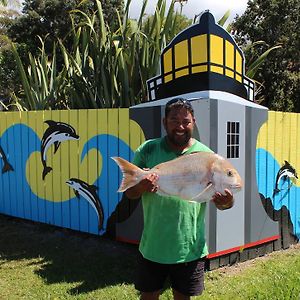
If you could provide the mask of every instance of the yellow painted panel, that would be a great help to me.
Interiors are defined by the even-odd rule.
[[[130,147],[134,152],[140,145],[140,144],[144,142],[145,141],[145,137],[143,132],[140,127],[135,121],[131,120],[130,125],[130,130],[129,128],[130,134]]]
[[[188,75],[189,71],[188,73],[188,68],[186,68],[179,71],[176,71],[175,76],[175,78],[178,78],[183,76]]]
[[[259,132],[257,146],[265,149],[275,158],[277,162],[280,166],[284,164],[284,160],[287,160],[296,170],[300,169],[298,154],[297,150],[300,146],[300,134],[298,129],[297,131],[298,126],[300,123],[299,115],[291,113],[276,112],[270,111],[268,114],[268,120],[266,124],[264,124]],[[298,186],[300,185],[299,181],[293,182]]]
[[[261,127],[258,133],[258,135],[257,139],[256,148],[263,148],[263,141],[267,140],[266,139],[267,133],[267,123],[264,123]]]
[[[175,45],[175,69],[188,66],[188,41],[186,40],[184,40]]]
[[[234,72],[230,70],[226,69],[225,71],[225,75],[229,77],[234,78]]]
[[[79,130],[79,113],[80,111],[75,110],[71,110],[69,113],[69,123],[76,131],[80,138],[78,141],[75,140],[70,143],[69,144],[69,153],[68,157],[69,171],[69,177],[72,178],[79,178],[80,170],[79,171],[80,161],[80,157],[79,150],[80,140],[82,139],[81,134]],[[69,187],[68,186],[69,192],[73,197],[74,193],[72,189]]]
[[[173,78],[172,74],[165,76],[165,83],[166,83],[172,80]]]
[[[60,144],[59,148],[55,154],[54,153],[54,146],[52,146],[50,151],[52,154],[52,167],[53,169],[51,173],[53,174],[53,201],[61,201],[62,197],[61,196],[62,181],[61,174],[61,163],[63,156],[62,157],[62,152],[69,142],[65,141]],[[52,120],[57,121],[55,122],[62,121],[61,118],[60,111],[56,110],[52,110],[51,116]]]
[[[98,117],[98,134],[106,134],[108,130],[108,110],[106,109],[99,109],[101,110],[97,110],[97,115],[98,113],[97,119]]]
[[[101,110],[97,110],[98,126],[98,134],[107,134],[108,130],[108,110],[106,109],[99,109]],[[102,161],[102,157],[101,153],[99,159],[98,164],[98,168],[101,175],[103,163]]]
[[[88,139],[88,110],[81,110],[79,111],[78,120],[78,124],[77,126],[80,138],[79,143],[79,171],[79,178],[85,182],[88,182],[88,162],[87,155],[86,155],[81,162],[81,154],[84,147]]]
[[[299,178],[300,163],[299,148],[300,150],[300,129],[299,131],[300,125],[300,114],[298,113],[296,118],[297,118],[296,128],[299,130],[296,130],[295,136],[296,144],[295,150],[297,151],[295,163],[295,168],[298,172],[298,176]],[[296,182],[297,186],[300,186],[300,180],[298,179]]]
[[[108,109],[108,134],[118,136],[119,125],[118,122],[118,109]]]
[[[192,67],[192,73],[195,73],[206,72],[208,71],[208,67],[207,65],[204,65],[200,66]]]
[[[47,177],[51,175],[47,174],[45,181],[42,180],[43,167],[42,160],[42,153],[40,152],[36,152],[32,155],[36,155],[36,159],[31,162],[30,160],[30,163],[32,163],[33,167],[36,171],[37,178],[36,181],[30,181],[30,184],[31,188],[36,195],[42,199],[46,199],[45,183],[48,178]],[[37,148],[41,151],[41,143],[44,131],[48,128],[48,125],[44,124],[44,113],[41,111],[39,111],[35,113],[35,133],[39,136],[40,142],[40,146],[39,144]],[[50,148],[49,148],[47,153],[47,157],[46,161],[47,165],[52,167],[50,160],[50,152],[54,149]],[[34,161],[36,162],[36,165],[34,165]],[[52,190],[52,186],[51,184],[51,188]]]
[[[230,68],[233,69],[234,69],[234,48],[233,44],[232,44],[228,41],[226,41],[225,44],[226,49],[225,50],[226,56],[225,61],[225,65]]]
[[[299,151],[299,149],[297,149],[297,131],[299,131],[299,129],[297,127],[297,114],[295,113],[289,113],[290,121],[290,135],[289,152],[290,162],[293,167],[297,170],[296,166],[297,164],[297,158]]]
[[[11,124],[14,125],[19,124],[20,122],[20,113],[18,112],[12,112],[8,113],[11,115]]]
[[[125,108],[121,109],[119,109],[119,122],[117,123],[121,124],[119,126],[119,139],[123,141],[128,144],[129,144],[129,109]]]
[[[12,112],[8,112],[7,114],[7,118],[6,121],[7,119],[6,127],[7,129],[14,125],[14,120],[12,116],[13,113]]]
[[[240,53],[236,50],[236,72],[237,72],[241,74],[242,74],[242,57]]]
[[[282,139],[282,159],[290,162],[289,148],[290,146],[290,120],[291,122],[290,114],[286,113],[283,113],[282,122],[282,127],[283,125],[282,132],[283,132]],[[283,161],[282,162],[283,164]]]
[[[282,152],[282,143],[283,125],[283,113],[281,112],[275,112],[275,127],[276,137],[274,147],[274,156],[279,164],[280,164],[281,166],[283,157]]]
[[[100,167],[98,163],[99,163],[100,159],[100,154],[98,150],[94,149],[92,149],[87,153],[88,163],[88,183],[90,184],[94,184],[100,174]],[[97,114],[97,110],[88,110],[88,140],[92,139],[93,137],[97,135],[98,123]]]
[[[223,68],[221,67],[215,66],[211,66],[211,72],[220,73],[218,74],[223,74]]]
[[[203,34],[205,35],[196,36],[191,38],[191,48],[192,58],[192,62],[193,66],[195,64],[207,62],[208,58],[207,57],[207,34]]]
[[[40,156],[40,152],[33,152],[28,159],[26,165],[26,177],[29,184],[34,194],[37,194],[37,163],[41,164]],[[36,122],[36,113],[38,113],[34,111],[30,111],[29,113],[28,111],[28,126],[34,131],[37,133]],[[38,174],[41,179],[41,171]],[[39,169],[42,170],[42,167]]]
[[[223,38],[220,37],[215,35],[210,35],[210,59],[212,63],[223,65]]]
[[[71,195],[70,190],[67,184],[66,185],[66,181],[70,179],[70,159],[69,155],[70,151],[70,146],[71,142],[65,142],[64,147],[60,147],[61,167],[61,200],[64,201],[71,198]],[[69,112],[71,111],[63,110],[60,113],[60,121],[69,124]]]
[[[275,121],[275,116],[274,112],[269,112],[268,115],[267,127],[268,129],[266,141],[265,149],[268,149],[269,152],[270,150],[273,156],[274,154],[275,144],[276,134],[275,129],[275,125],[276,119]]]
[[[171,48],[163,54],[164,73],[167,73],[172,71],[172,48]]]
[[[242,77],[240,75],[236,74],[236,80],[240,82],[242,82]]]
[[[7,128],[6,123],[6,121],[7,113],[5,112],[1,112],[0,125],[0,131],[1,137]]]

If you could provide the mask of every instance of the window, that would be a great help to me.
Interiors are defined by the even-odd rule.
[[[239,149],[240,131],[240,123],[238,122],[227,122],[227,158],[239,158]]]

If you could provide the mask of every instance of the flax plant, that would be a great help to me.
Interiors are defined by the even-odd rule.
[[[24,98],[19,99],[14,96],[15,100],[14,105],[20,110],[43,110],[53,108],[64,108],[64,96],[62,96],[65,84],[65,77],[66,71],[64,70],[58,72],[56,65],[56,46],[54,45],[51,59],[46,55],[43,41],[40,37],[41,45],[39,57],[33,57],[31,53],[29,53],[29,66],[25,69],[16,49],[15,45],[12,45],[13,52],[15,57],[23,88]]]
[[[174,13],[174,0],[167,10],[165,0],[158,0],[154,16],[145,20],[144,16],[147,0],[143,4],[139,18],[135,20],[129,19],[128,13],[131,0],[127,2],[122,20],[117,10],[115,15],[118,19],[118,28],[113,31],[105,25],[101,2],[96,0],[97,10],[94,15],[89,16],[78,10],[72,11],[71,15],[74,19],[76,14],[81,14],[83,21],[73,27],[74,43],[72,51],[67,51],[64,45],[60,43],[64,58],[70,84],[67,89],[71,100],[70,107],[75,108],[84,108],[127,107],[147,100],[146,80],[156,75],[162,49],[165,47],[167,41],[174,37],[178,13]]]

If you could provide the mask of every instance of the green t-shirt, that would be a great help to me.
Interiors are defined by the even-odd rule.
[[[205,238],[205,215],[206,203],[191,203],[176,197],[169,197],[163,196],[153,193],[144,193],[142,199],[144,218],[144,228],[140,244],[139,249],[143,256],[147,259],[155,262],[169,264],[193,261],[208,254]],[[159,138],[157,139],[149,140],[142,144],[136,151],[133,163],[142,168],[151,168],[160,163],[171,160],[181,155],[198,151],[212,152],[208,147],[197,141],[187,150],[183,153],[174,153],[167,145],[165,138]]]

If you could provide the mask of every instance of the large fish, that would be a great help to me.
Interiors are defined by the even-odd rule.
[[[203,202],[211,200],[212,196],[217,192],[224,194],[224,190],[229,189],[233,194],[242,188],[242,179],[236,170],[229,161],[217,154],[206,152],[195,152],[195,153],[184,155],[173,160],[159,164],[149,170],[144,170],[136,166],[122,158],[118,157],[111,157],[119,166],[123,173],[123,179],[117,192],[123,192],[140,182],[146,176],[151,173],[156,173],[159,177],[157,182],[158,188],[157,193],[161,195],[173,196],[177,196],[183,199],[193,202]]]

